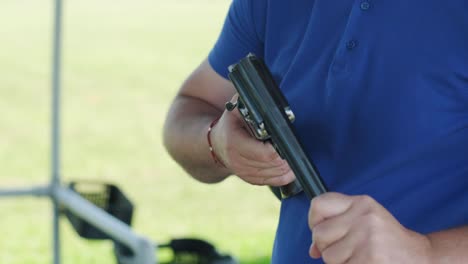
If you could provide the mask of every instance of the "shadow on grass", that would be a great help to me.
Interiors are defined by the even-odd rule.
[[[261,257],[263,258],[251,259],[240,259],[240,264],[270,264],[271,260],[269,257]]]

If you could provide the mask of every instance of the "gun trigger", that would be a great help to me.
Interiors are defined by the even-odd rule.
[[[230,102],[226,102],[225,105],[225,109],[230,112],[234,110],[237,106],[238,105],[238,101],[237,101],[234,103],[233,103],[229,101]]]

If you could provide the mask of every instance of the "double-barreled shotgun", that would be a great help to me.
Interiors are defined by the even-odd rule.
[[[309,159],[295,134],[291,124],[295,118],[294,114],[289,105],[285,97],[282,93],[265,64],[261,59],[252,54],[250,54],[238,63],[229,67],[229,76],[239,95],[237,103],[226,102],[226,109],[231,111],[237,108],[248,126],[251,133],[258,139],[264,141],[270,141],[280,156],[287,161],[289,165],[296,177],[295,181],[285,186],[280,187],[282,199],[290,197],[299,193],[303,190],[309,199],[328,191],[316,168]]]

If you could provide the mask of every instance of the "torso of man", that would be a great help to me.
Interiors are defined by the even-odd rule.
[[[296,116],[295,127],[297,134],[330,190],[350,194],[368,194],[384,206],[405,226],[418,232],[425,233],[462,225],[468,222],[468,0],[439,1],[435,0],[367,0],[301,0],[293,1],[271,0],[234,0],[222,33],[209,58],[214,69],[225,78],[227,66],[239,60],[249,52],[253,52],[264,59],[287,98]],[[283,200],[277,234],[274,247],[272,263],[322,263],[307,256],[311,237],[307,224],[307,214],[310,203],[303,194]]]

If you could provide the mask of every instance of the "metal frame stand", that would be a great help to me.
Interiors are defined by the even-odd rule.
[[[61,80],[61,53],[62,13],[63,9],[62,4],[62,0],[55,0],[52,63],[52,96],[51,115],[52,119],[51,126],[51,178],[48,186],[35,186],[26,188],[14,189],[0,189],[0,198],[5,197],[14,197],[29,196],[46,197],[50,198],[53,204],[53,264],[61,264],[61,259],[59,217],[60,217],[59,206],[63,206],[78,216],[82,218],[114,239],[120,242],[129,248],[134,252],[134,256],[126,264],[156,264],[155,246],[153,242],[133,232],[129,226],[115,218],[66,187],[61,186],[60,159],[60,102]]]

